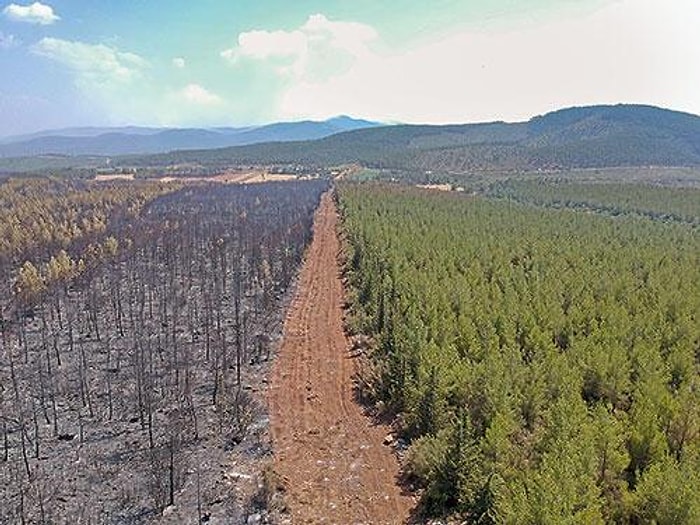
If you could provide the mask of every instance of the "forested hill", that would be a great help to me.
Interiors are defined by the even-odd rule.
[[[623,166],[700,166],[700,116],[648,106],[634,105],[615,105],[564,109],[534,118],[524,123],[490,123],[440,126],[402,125],[355,130],[312,141],[261,144],[213,150],[181,151],[158,155],[123,158],[119,162],[132,165],[165,165],[189,162],[213,166],[226,164],[295,163],[309,165],[328,165],[357,162],[367,166],[465,172],[472,170],[506,170],[604,167]]]

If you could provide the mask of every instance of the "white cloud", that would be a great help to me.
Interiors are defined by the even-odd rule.
[[[10,49],[18,46],[21,44],[20,40],[11,34],[6,34],[0,31],[0,50],[5,49]]]
[[[300,31],[273,31],[255,30],[239,34],[238,47],[222,51],[221,56],[233,62],[243,58],[263,60],[273,57],[298,57],[307,51],[308,42],[306,36]]]
[[[41,25],[50,25],[61,19],[54,12],[51,6],[37,2],[32,3],[34,4],[24,6],[12,3],[4,8],[3,12],[10,20]]]
[[[70,41],[53,38],[44,38],[31,48],[35,54],[54,60],[67,66],[76,72],[79,80],[90,83],[127,82],[138,76],[148,65],[147,61],[135,54],[127,52],[123,52],[103,44],[91,44],[75,41]]]
[[[520,19],[504,26],[475,28],[474,24],[421,36],[409,45],[391,48],[370,25],[329,19],[321,14],[313,15],[291,30],[262,29],[240,33],[234,46],[219,53],[233,67],[209,69],[194,84],[172,84],[186,71],[175,71],[189,65],[182,56],[164,62],[169,71],[159,77],[142,57],[107,45],[45,38],[31,48],[34,54],[47,57],[71,70],[85,107],[100,108],[120,122],[159,123],[171,125],[218,125],[230,118],[251,121],[306,118],[320,119],[344,113],[378,120],[437,123],[503,119],[518,120],[559,107],[609,102],[643,102],[700,113],[700,40],[696,35],[700,22],[700,3],[696,0],[617,0],[599,4],[603,7],[572,16],[568,11],[541,18]]]
[[[219,96],[209,91],[200,85],[195,83],[193,83],[188,85],[182,90],[179,93],[180,98],[189,103],[204,106],[212,106],[221,104],[223,101]]]
[[[210,91],[198,83],[191,83],[180,89],[172,89],[158,85],[156,90],[152,94],[156,99],[152,100],[149,106],[141,108],[137,118],[143,119],[147,116],[148,122],[166,126],[189,126],[193,125],[204,126],[223,125],[227,123],[226,116],[230,114],[230,105],[224,98]]]
[[[76,87],[82,96],[80,105],[105,111],[112,122],[124,124],[161,124],[166,125],[221,124],[222,114],[226,114],[227,102],[221,97],[197,83],[177,87],[168,84],[168,78],[157,77],[147,61],[138,55],[120,50],[105,44],[91,44],[45,37],[31,48],[34,54],[45,57],[65,66],[73,75]]]
[[[355,61],[371,54],[370,46],[379,36],[371,26],[354,22],[332,21],[321,14],[310,15],[306,22],[300,28],[290,31],[277,30],[273,31],[257,30],[241,33],[238,38],[237,46],[221,52],[221,56],[233,64],[237,64],[245,60],[270,61],[278,74],[299,79],[325,79],[346,69]]]
[[[311,18],[300,30],[307,46],[317,46],[313,53],[306,51],[296,52],[291,66],[294,72],[280,97],[279,118],[321,118],[344,113],[389,121],[424,122],[436,123],[503,119],[518,120],[564,106],[602,103],[629,102],[648,103],[700,113],[697,87],[700,83],[700,40],[696,37],[700,19],[700,4],[695,0],[620,0],[585,16],[566,17],[489,31],[466,29],[410,49],[391,53],[374,51],[371,28],[362,30],[365,39],[351,40],[352,31],[330,30],[328,25],[345,28],[344,23]],[[344,70],[324,76],[309,75],[322,56],[335,57],[339,49],[348,50],[353,59]],[[239,38],[239,47],[231,51],[237,57],[269,58],[277,48],[271,31],[264,45]],[[323,37],[317,40],[310,38],[317,26]]]

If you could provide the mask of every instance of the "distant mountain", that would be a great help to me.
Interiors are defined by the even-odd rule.
[[[118,161],[130,165],[165,165],[186,162],[215,166],[230,164],[280,164],[331,165],[355,162],[372,167],[459,172],[498,170],[522,170],[636,166],[700,166],[700,116],[643,105],[615,105],[564,109],[536,117],[525,123],[494,123],[438,126],[397,125],[353,130],[312,141],[259,144],[206,151],[179,151],[164,155],[126,158]]]
[[[162,166],[190,163],[212,168],[234,165],[275,164],[298,164],[310,166],[323,166],[357,163],[370,167],[391,168],[420,171],[466,173],[470,172],[544,170],[630,166],[700,166],[700,116],[643,105],[616,105],[570,108],[552,112],[521,123],[500,122],[441,126],[417,125],[381,126],[375,123],[342,117],[321,122],[280,123],[248,128],[183,129],[118,131],[80,137],[54,136],[38,137],[22,142],[0,146],[0,156],[36,156],[38,151],[59,153],[65,155],[101,155],[111,157],[111,166]],[[32,161],[0,158],[0,171],[16,171],[18,166],[35,166]],[[95,158],[91,157],[83,163],[78,159],[61,159],[61,165],[95,166]],[[42,159],[41,166],[49,164],[52,159]]]
[[[356,119],[346,116],[340,116],[322,122],[312,121],[307,121],[271,124],[238,132],[234,135],[241,145],[269,142],[285,142],[305,140],[316,140],[346,131],[364,129],[381,126],[378,123]]]
[[[105,134],[112,133],[120,133],[134,135],[152,135],[163,131],[170,128],[154,127],[125,126],[121,127],[77,127],[46,130],[26,134],[4,137],[0,137],[0,145],[18,143],[46,137],[94,137]]]
[[[277,123],[255,127],[198,129],[124,127],[120,128],[72,128],[7,138],[0,141],[0,157],[24,157],[40,155],[68,155],[72,156],[93,155],[107,156],[158,153],[184,149],[210,149],[269,142],[314,140],[345,131],[378,126],[378,123],[342,116],[319,122],[312,121]]]

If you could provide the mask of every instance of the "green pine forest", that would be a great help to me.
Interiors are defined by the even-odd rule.
[[[678,221],[700,226],[700,188],[676,187],[654,187],[626,182],[618,183],[578,183],[565,180],[553,180],[543,179],[526,181],[511,179],[490,184],[485,193],[490,196],[510,199],[539,206],[562,208],[572,208],[584,211],[595,211],[613,215],[632,214],[667,221]]]
[[[700,235],[698,229],[699,191],[636,187],[631,194],[624,185],[583,188],[508,184],[493,189],[489,197],[421,190],[401,185],[341,184],[337,193],[345,243],[351,331],[369,335],[372,341],[358,385],[360,394],[395,419],[408,448],[404,457],[406,476],[422,488],[422,510],[427,516],[456,515],[471,523],[623,523],[700,524]]]

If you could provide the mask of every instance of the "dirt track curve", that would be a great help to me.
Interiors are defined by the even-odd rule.
[[[357,363],[350,357],[350,343],[343,330],[343,292],[338,257],[340,248],[336,230],[338,217],[331,195],[327,193],[323,197],[315,218],[314,237],[301,272],[299,284],[285,321],[283,342],[273,369],[269,396],[273,445],[275,453],[275,469],[285,485],[285,499],[294,524],[320,523],[345,525],[366,524],[406,524],[414,504],[413,498],[403,492],[397,484],[399,469],[397,459],[383,441],[389,430],[387,426],[375,425],[353,398],[353,377]]]

